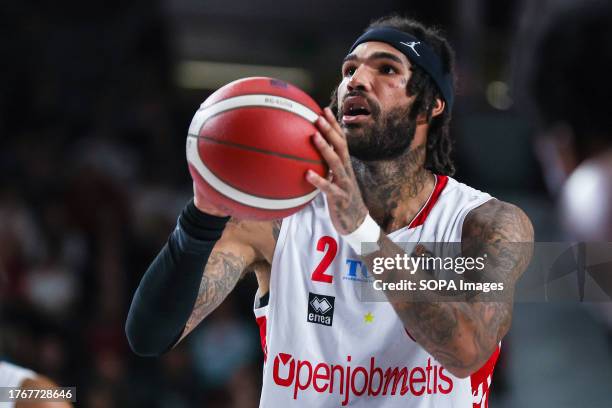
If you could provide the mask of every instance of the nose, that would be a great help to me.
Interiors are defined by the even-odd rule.
[[[366,91],[366,92],[371,90],[371,78],[368,70],[366,66],[360,64],[350,78],[347,84],[348,91],[357,90]]]

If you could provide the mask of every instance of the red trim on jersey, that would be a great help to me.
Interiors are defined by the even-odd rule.
[[[266,335],[266,331],[267,321],[266,316],[259,316],[261,317],[256,317],[256,323],[258,324],[259,328],[261,344],[263,353],[264,353],[264,363],[267,359],[267,350]]]
[[[433,191],[427,201],[408,226],[408,228],[414,228],[424,224],[427,217],[438,200],[443,190],[446,186],[448,182],[448,176],[442,175],[434,175],[436,180]],[[409,331],[405,328],[407,334],[415,343],[416,341]]]
[[[424,224],[427,217],[438,200],[443,190],[446,186],[448,182],[448,176],[442,175],[435,175],[436,181],[433,191],[431,195],[423,207],[411,222],[408,226],[408,228],[414,228]]]
[[[500,352],[500,346],[498,345],[488,361],[477,371],[470,376],[473,400],[473,408],[488,408],[490,395],[490,385],[495,365],[498,359]]]

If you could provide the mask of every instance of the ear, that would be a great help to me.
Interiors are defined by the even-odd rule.
[[[435,117],[439,115],[444,111],[445,107],[445,103],[442,99],[438,98],[436,98],[435,105],[433,109],[431,114],[431,118]],[[417,116],[417,124],[422,125],[428,124],[424,113],[422,113]]]
[[[436,103],[434,109],[433,107],[431,118],[435,117],[439,115],[443,112],[445,108],[445,104],[444,100],[440,99],[441,98],[436,98]]]

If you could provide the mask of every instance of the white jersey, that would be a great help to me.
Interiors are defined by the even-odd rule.
[[[36,377],[36,373],[30,370],[4,361],[0,361],[0,387],[19,388],[25,379],[31,379]],[[0,408],[12,408],[15,406],[14,402],[0,402]]]
[[[260,330],[265,359],[260,407],[334,407],[345,406],[391,408],[462,407],[487,407],[492,372],[499,353],[499,347],[484,366],[470,377],[461,379],[454,376],[412,339],[390,304],[386,302],[361,302],[359,285],[370,284],[371,280],[359,257],[336,231],[330,219],[324,194],[320,195],[299,212],[283,220],[272,263],[268,306],[259,307],[256,299],[255,314]],[[426,204],[409,225],[388,235],[394,242],[460,242],[463,222],[469,211],[489,200],[491,196],[444,176],[436,176],[436,185]]]

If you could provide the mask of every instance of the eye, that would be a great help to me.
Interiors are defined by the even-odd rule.
[[[351,76],[355,73],[356,69],[355,67],[356,66],[348,65],[343,68],[343,74],[345,77],[347,76]]]
[[[395,74],[397,73],[396,69],[393,66],[389,65],[384,65],[380,67],[380,72],[384,74]]]

